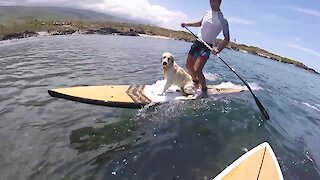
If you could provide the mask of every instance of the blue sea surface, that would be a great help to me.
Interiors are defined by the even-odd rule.
[[[70,36],[47,37],[19,40],[0,44],[0,167],[0,179],[137,179],[191,179],[196,180],[211,179],[246,151],[265,141],[269,142],[275,152],[285,179],[320,179],[320,76],[292,66],[252,55],[226,50],[221,53],[221,57],[245,80],[256,89],[255,93],[269,113],[270,121],[264,121],[250,93],[245,92],[200,100],[164,104],[151,109],[123,109],[89,105],[51,97],[47,94],[48,89],[81,85],[138,84],[151,84],[162,78],[160,60],[162,53],[168,51],[173,54],[177,63],[184,68],[186,59],[191,43],[179,41],[139,37],[84,35]],[[209,84],[219,84],[225,82],[240,85],[244,85],[217,57],[211,56],[204,69]]]

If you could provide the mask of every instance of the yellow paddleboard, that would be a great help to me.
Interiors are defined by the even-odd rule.
[[[101,105],[113,107],[134,108],[140,108],[150,103],[160,104],[166,102],[177,100],[190,100],[195,99],[196,96],[189,97],[183,96],[182,92],[178,92],[179,88],[175,86],[171,86],[163,95],[160,95],[164,87],[163,80],[151,85],[117,85],[95,86],[84,86],[53,89],[47,91],[51,96],[70,100],[85,103],[97,105]],[[237,93],[246,90],[243,86],[237,85],[231,86],[212,85],[208,85],[208,95],[211,96],[215,95],[224,94]],[[197,89],[196,94],[200,94],[202,92]]]
[[[270,145],[266,142],[254,148],[248,152],[243,155],[224,170],[220,174],[213,179],[215,180],[283,180],[283,176],[280,167],[273,151]]]

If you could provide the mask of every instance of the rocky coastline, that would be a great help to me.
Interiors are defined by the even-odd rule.
[[[44,36],[49,36],[66,35],[70,35],[89,34],[108,35],[113,35],[132,36],[139,36],[139,33],[132,30],[127,32],[120,32],[115,29],[111,28],[102,28],[100,29],[91,29],[86,31],[82,30],[58,30],[54,31],[42,32],[26,31],[18,33],[13,33],[7,34],[1,37],[0,36],[0,41],[10,40],[17,39],[27,38],[31,37]]]

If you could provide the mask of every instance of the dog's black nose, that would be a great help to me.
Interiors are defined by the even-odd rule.
[[[167,62],[163,62],[163,65],[167,65]]]

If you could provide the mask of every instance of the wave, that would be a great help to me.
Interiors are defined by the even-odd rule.
[[[213,81],[217,81],[215,80],[220,79],[220,75],[219,74],[209,73],[204,73],[205,78],[208,80]]]
[[[317,105],[312,105],[308,103],[304,102],[302,102],[302,104],[311,108],[320,112],[320,105],[316,104]]]

